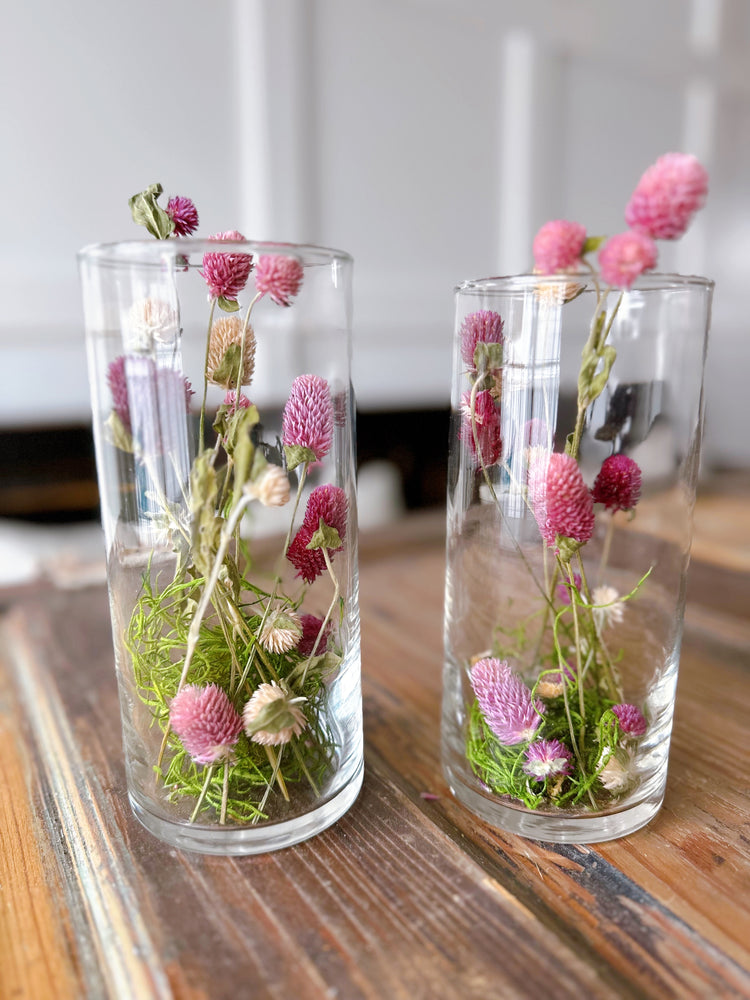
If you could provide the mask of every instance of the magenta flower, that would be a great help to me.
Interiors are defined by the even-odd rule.
[[[331,485],[323,485],[315,488],[310,495],[302,524],[287,550],[287,557],[298,571],[297,575],[302,577],[308,583],[312,583],[327,568],[322,548],[308,548],[313,536],[319,529],[321,520],[324,526],[334,528],[343,542],[346,532],[348,513],[348,503],[344,489]],[[340,551],[343,545],[334,548],[328,548],[329,555]]]
[[[640,737],[646,734],[647,728],[647,722],[643,714],[637,706],[630,704],[619,704],[612,707],[612,712],[616,715],[622,732],[628,736],[635,737]]]
[[[188,236],[197,230],[199,222],[198,212],[192,200],[186,197],[176,196],[169,199],[166,209],[167,214],[174,224],[174,235],[180,237]]]
[[[558,599],[565,605],[571,605],[571,600],[570,585],[574,586],[576,590],[580,591],[582,580],[580,573],[574,573],[572,582],[568,575],[567,582],[558,583],[557,588]]]
[[[609,238],[599,252],[598,259],[601,275],[606,283],[615,287],[629,289],[637,278],[644,272],[653,268],[657,260],[657,248],[650,236],[636,230],[630,230]]]
[[[501,344],[503,340],[503,321],[498,313],[490,310],[482,310],[468,315],[463,321],[460,333],[462,359],[471,371],[477,371],[474,360],[476,348],[479,343],[496,343]]]
[[[548,740],[540,739],[532,743],[527,749],[522,770],[536,781],[543,781],[548,778],[552,778],[571,774],[571,753],[558,739]]]
[[[292,298],[298,294],[303,278],[303,268],[299,261],[292,257],[281,255],[264,255],[259,257],[255,273],[256,288],[260,294],[268,294],[273,301],[282,306],[290,306]]]
[[[112,396],[114,410],[127,432],[131,430],[126,372],[125,368],[126,362],[125,356],[121,355],[114,359],[108,367],[106,379]]]
[[[462,399],[464,416],[460,437],[469,447],[473,456],[477,458],[486,467],[493,465],[502,457],[502,445],[500,416],[493,396],[488,390],[482,390],[476,394],[472,421],[470,394],[466,393]],[[477,454],[477,441],[481,455],[481,460]],[[474,432],[476,426],[476,441]]]
[[[236,301],[239,294],[245,286],[253,265],[252,255],[242,253],[230,253],[208,252],[203,257],[201,276],[206,280],[211,297]],[[226,235],[220,234],[213,238],[219,240],[225,239]]]
[[[319,636],[323,620],[313,614],[303,614],[300,619],[303,631],[302,636],[297,646],[299,652],[304,658],[311,655]],[[316,655],[321,655],[326,652],[331,630],[331,623],[330,621],[317,644]]]
[[[629,511],[635,507],[640,497],[642,476],[639,466],[632,458],[623,454],[616,454],[608,457],[602,464],[591,491],[594,502],[601,503],[608,509]]]
[[[205,765],[229,758],[242,730],[242,720],[223,689],[213,683],[203,687],[191,684],[183,687],[171,702],[169,716],[171,726],[194,762]]]
[[[499,742],[505,745],[512,745],[532,740],[541,722],[541,715],[545,710],[542,702],[533,700],[529,689],[504,661],[492,658],[478,660],[471,669],[470,679],[482,715]]]
[[[579,265],[586,237],[586,230],[582,225],[564,220],[554,220],[543,225],[535,236],[532,247],[536,271],[547,274],[574,269]]]
[[[693,214],[703,206],[708,191],[708,173],[694,156],[680,153],[669,153],[662,156],[644,172],[625,210],[625,220],[629,226],[655,239],[674,239],[683,235],[689,224]]]
[[[225,231],[214,234],[207,238],[212,241],[231,242],[245,242],[245,236],[236,230],[231,230],[229,231]]]
[[[237,398],[237,394],[235,390],[230,390],[226,392],[223,402],[224,405],[230,408],[231,412],[234,412],[236,407],[240,409],[248,409],[251,405],[251,401],[244,393],[240,392],[238,402],[236,402]]]
[[[577,462],[569,455],[562,453],[553,453],[533,461],[529,471],[529,500],[540,531],[548,545],[552,545],[558,535],[584,543],[592,537],[594,526],[594,510],[591,495],[583,479]]]
[[[331,448],[333,436],[333,408],[328,383],[324,378],[313,374],[303,374],[294,379],[282,418],[282,441],[285,446],[298,446],[310,449],[319,461],[327,455]]]

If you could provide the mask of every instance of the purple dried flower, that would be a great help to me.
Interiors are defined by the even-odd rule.
[[[607,509],[629,511],[635,507],[640,497],[642,478],[640,467],[632,458],[621,453],[609,456],[602,464],[591,491],[594,502],[603,503]]]
[[[465,394],[462,401],[464,417],[460,437],[469,447],[473,456],[479,460],[477,453],[477,440],[481,457],[481,464],[488,467],[498,462],[502,455],[501,422],[495,399],[490,391],[484,390],[476,394],[472,421],[470,394]],[[476,441],[474,432],[476,426]]]
[[[619,704],[612,707],[612,712],[616,715],[622,732],[628,736],[639,737],[645,735],[647,728],[647,722],[643,714],[639,708],[632,704]]]
[[[175,696],[170,705],[170,724],[193,760],[200,764],[211,764],[229,757],[242,729],[242,720],[223,689],[213,683],[203,687],[196,685],[185,685]]]
[[[268,294],[273,301],[282,306],[290,306],[292,298],[298,294],[303,278],[303,268],[299,261],[292,257],[281,255],[261,255],[258,261],[255,273],[256,288],[260,294]]]
[[[518,675],[513,672],[505,661],[492,658],[478,660],[471,669],[470,678],[482,715],[499,742],[505,745],[512,745],[532,740],[541,722],[541,715],[545,710],[543,703],[532,699],[531,692]]]
[[[190,236],[198,227],[199,221],[197,209],[191,199],[180,196],[176,196],[169,199],[166,209],[167,214],[174,224],[174,235],[180,237]]]
[[[591,495],[583,480],[578,464],[572,456],[562,453],[539,455],[529,466],[529,500],[542,535],[548,545],[552,545],[557,535],[585,542],[591,538],[594,528],[594,510]]]
[[[557,592],[559,601],[566,605],[571,605],[571,596],[570,589],[572,585],[575,589],[579,591],[582,583],[582,576],[578,573],[574,573],[572,582],[569,574],[566,578],[566,582],[559,583],[557,586]]]
[[[107,381],[112,397],[114,410],[127,432],[131,431],[127,383],[125,366],[126,362],[125,356],[121,355],[114,359],[107,368]]]
[[[305,657],[310,656],[317,641],[316,655],[321,655],[326,652],[331,630],[331,621],[317,642],[323,622],[321,618],[311,614],[303,614],[300,619],[302,626],[302,637],[297,646],[299,653]]]
[[[292,385],[289,398],[284,409],[282,421],[282,441],[285,446],[299,446],[310,449],[315,455],[317,460],[321,460],[330,451],[333,435],[333,410],[328,383],[324,378],[313,374],[307,374],[296,377]]]
[[[461,342],[461,355],[464,362],[471,371],[477,371],[474,360],[477,343],[496,343],[501,344],[503,340],[503,321],[498,313],[490,310],[482,310],[468,315],[463,321],[460,332]]]
[[[526,752],[526,759],[522,770],[536,781],[543,781],[548,778],[571,774],[571,752],[557,739],[549,740],[541,739],[531,743]]]
[[[346,532],[348,512],[348,502],[344,489],[331,485],[324,485],[315,488],[309,497],[303,522],[287,552],[287,557],[298,571],[297,575],[302,577],[308,583],[312,583],[327,568],[322,548],[308,549],[309,545],[322,520],[324,525],[335,529],[343,543]],[[340,546],[335,549],[328,549],[330,555],[344,547]]]

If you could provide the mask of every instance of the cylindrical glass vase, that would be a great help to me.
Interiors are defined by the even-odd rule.
[[[351,259],[344,253],[314,247],[217,240],[172,239],[93,246],[80,253],[96,451],[129,797],[135,814],[152,833],[174,846],[214,854],[255,854],[303,841],[336,821],[354,801],[363,779],[353,401],[350,379],[351,325]]]
[[[464,282],[456,291],[456,326],[448,489],[444,691],[442,735],[443,765],[454,795],[484,819],[502,829],[548,842],[598,842],[623,836],[646,824],[659,810],[664,794],[676,687],[702,420],[702,382],[713,285],[706,279],[656,274],[642,277],[628,292],[603,287],[596,274],[552,277],[525,276]]]

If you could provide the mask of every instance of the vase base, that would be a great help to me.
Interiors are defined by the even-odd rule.
[[[134,815],[149,832],[171,846],[183,850],[213,855],[236,856],[267,853],[285,848],[304,841],[322,832],[341,818],[356,800],[363,781],[363,764],[361,763],[348,782],[337,794],[313,810],[297,817],[274,824],[236,827],[214,825],[210,827],[170,821],[149,811],[131,794],[130,801]]]
[[[563,811],[554,814],[537,812],[486,797],[465,784],[450,768],[446,766],[445,773],[453,795],[465,806],[481,819],[497,829],[533,840],[559,844],[593,844],[621,838],[633,833],[651,821],[660,809],[663,801],[663,790],[657,795],[616,811],[610,810],[605,813],[567,814]]]

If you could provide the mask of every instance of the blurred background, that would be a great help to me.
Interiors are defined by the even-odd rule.
[[[79,523],[98,516],[76,251],[87,243],[142,237],[130,219],[127,198],[153,182],[196,201],[201,217],[200,235],[237,227],[250,238],[317,243],[347,250],[355,259],[354,385],[358,400],[362,522],[377,523],[402,509],[441,505],[444,501],[454,284],[464,279],[529,269],[536,228],[552,217],[577,220],[592,234],[622,231],[624,205],[644,169],[666,150],[694,152],[710,171],[709,204],[679,244],[661,249],[660,269],[708,275],[717,285],[706,384],[707,415],[702,474],[750,468],[748,289],[750,274],[750,4],[745,0],[523,0],[136,0],[114,5],[95,0],[29,0],[6,6],[0,50],[4,140],[0,176],[3,199],[0,279],[4,305],[0,321],[0,566],[18,573],[53,536],[33,534],[31,524],[68,522],[79,547],[87,536]]]

